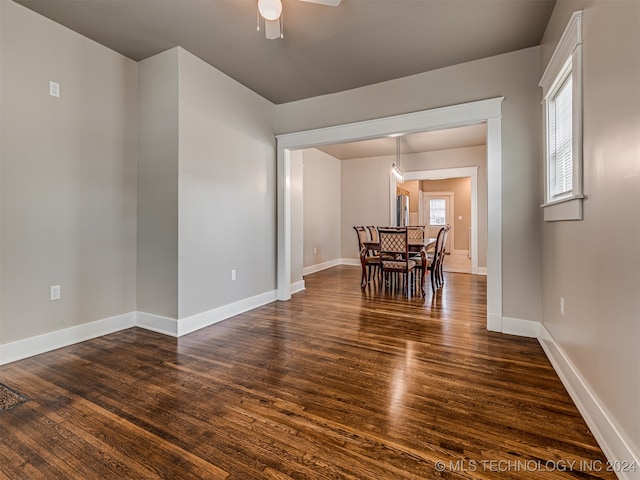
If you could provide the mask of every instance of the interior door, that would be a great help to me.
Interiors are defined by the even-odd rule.
[[[445,250],[451,253],[451,243],[453,236],[452,208],[453,198],[453,194],[447,193],[430,193],[424,192],[424,209],[425,215],[426,235],[433,238],[437,237],[439,230],[446,225],[451,225],[452,229],[449,233]]]

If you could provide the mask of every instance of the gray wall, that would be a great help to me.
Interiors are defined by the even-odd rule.
[[[340,258],[341,201],[341,161],[316,149],[304,149],[303,154],[304,171],[303,175],[304,203],[304,239],[303,256],[304,268]]]
[[[541,75],[539,46],[519,51],[343,92],[276,106],[278,134],[382,117],[483,99],[504,96],[502,124],[502,187],[503,209],[502,215],[503,269],[503,316],[513,318],[537,321],[541,319],[541,227],[540,199],[541,111],[540,107],[541,93],[537,84]],[[343,218],[342,247],[344,256],[354,256],[349,253],[344,225],[356,220]],[[403,169],[411,169],[403,155]],[[381,213],[380,219],[374,218],[369,220],[388,222]],[[365,222],[370,219],[362,218],[358,223]]]
[[[132,311],[136,309],[136,220],[137,68],[136,63],[12,2],[2,1],[0,51],[1,90],[0,163],[1,244],[0,343],[6,343]],[[61,284],[62,300],[49,301],[49,286]],[[56,98],[49,95],[49,80],[61,83],[61,97]]]
[[[178,116],[178,49],[173,49],[143,61],[139,63],[138,93],[139,131],[138,162],[138,278],[137,310],[175,319],[178,314],[178,137],[179,133]]]
[[[276,185],[275,142],[273,128],[274,105],[183,49],[179,49],[179,266],[179,319],[275,289],[276,267]],[[237,281],[231,281],[231,269],[236,269]]]
[[[583,26],[584,94],[584,221],[545,223],[543,230],[543,323],[629,441],[636,453],[640,455],[640,349],[640,223],[640,25],[640,2],[600,1],[564,1],[557,4],[543,40],[543,60],[546,65],[573,11],[584,8]],[[559,309],[560,297],[565,297],[565,316],[561,315]],[[541,188],[538,197],[542,199],[543,193]]]
[[[275,162],[273,124],[273,105],[183,49],[178,47],[157,55],[140,63],[140,83],[139,265],[138,310],[180,319],[273,290],[275,286]],[[231,279],[231,269],[236,270],[236,281]]]

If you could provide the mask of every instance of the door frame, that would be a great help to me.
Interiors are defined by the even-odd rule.
[[[404,172],[404,180],[436,180],[446,178],[458,178],[471,177],[471,248],[472,274],[485,274],[484,270],[478,266],[478,166],[464,167]],[[487,248],[487,268],[486,272],[487,276],[488,290],[487,294],[489,294],[489,286],[490,256],[494,257],[498,254],[501,258],[501,250],[497,252],[493,249],[488,241]],[[489,211],[487,215],[487,234],[489,240],[495,237],[495,232],[490,232],[490,227],[492,219]],[[493,192],[490,191],[492,182],[488,179],[488,198],[490,201]],[[487,124],[487,151],[489,148],[489,127]],[[488,172],[490,160],[488,156],[487,161]],[[488,201],[488,205],[491,209],[492,202]],[[395,185],[395,179],[391,182]],[[501,230],[501,220],[500,222],[500,232]],[[501,278],[500,279],[500,289],[501,287]],[[499,273],[501,277],[501,270]]]
[[[488,233],[487,264],[487,330],[502,332],[502,135],[502,104],[504,96],[489,99],[410,113],[309,130],[276,135],[277,185],[277,282],[276,299],[284,301],[291,299],[291,218],[290,151],[323,145],[371,139],[387,136],[428,131],[486,122],[487,130]]]

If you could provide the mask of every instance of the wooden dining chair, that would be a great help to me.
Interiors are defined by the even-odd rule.
[[[443,265],[446,257],[446,248],[449,231],[451,230],[451,226],[447,225],[444,229],[444,236],[441,250],[439,258],[437,263],[436,270],[436,280],[438,288],[442,286],[444,283]]]
[[[383,284],[393,287],[396,278],[402,275],[403,279],[404,293],[409,297],[411,292],[410,285],[410,276],[415,274],[416,262],[409,258],[409,253],[407,233],[406,229],[401,230],[389,228],[390,229],[378,228],[380,240],[380,290],[382,290]]]
[[[421,226],[408,226],[407,228],[409,242],[413,240],[416,241],[423,241],[425,237],[425,226],[423,225]]]
[[[374,226],[366,226],[367,230],[368,230],[371,241],[379,243],[378,227]]]
[[[355,226],[353,227],[357,234],[358,242],[358,250],[362,268],[361,287],[365,287],[371,279],[372,271],[376,274],[380,261],[380,257],[377,253],[369,249],[365,246],[365,242],[371,241],[364,226]]]
[[[435,293],[436,289],[441,287],[444,282],[444,278],[441,267],[443,261],[448,233],[451,228],[450,226],[445,226],[440,229],[437,236],[435,246],[433,251],[428,252],[423,248],[420,253],[421,255],[421,291],[426,297],[426,289],[425,280],[426,272],[430,273],[432,292]]]

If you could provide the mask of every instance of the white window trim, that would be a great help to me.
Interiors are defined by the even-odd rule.
[[[545,138],[545,202],[542,206],[545,221],[583,220],[583,151],[582,126],[582,11],[574,12],[543,75],[539,84],[543,89],[543,103],[544,109],[543,122]],[[566,77],[568,68],[572,73],[572,87],[573,91],[572,102],[573,117],[572,151],[573,174],[571,194],[560,199],[550,200],[549,191],[549,144],[547,138],[547,118],[549,98],[553,95],[559,85]]]

